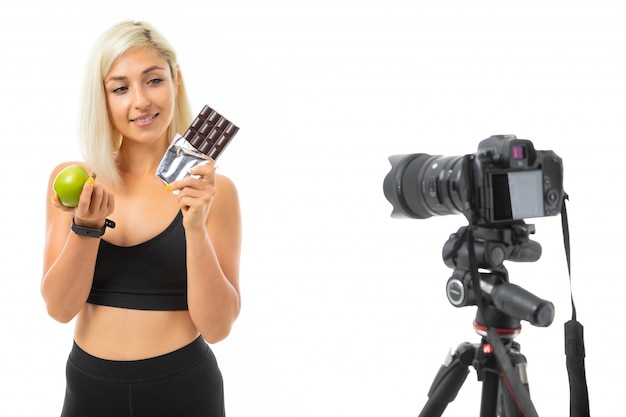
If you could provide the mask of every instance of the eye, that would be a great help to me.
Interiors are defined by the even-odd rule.
[[[163,82],[163,79],[158,78],[155,78],[150,80],[148,82],[149,85],[158,85]]]
[[[115,94],[122,94],[129,89],[125,86],[121,86],[114,89],[111,91]]]

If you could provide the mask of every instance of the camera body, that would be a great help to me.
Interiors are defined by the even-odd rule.
[[[477,224],[497,225],[535,217],[559,215],[565,194],[563,188],[563,167],[561,158],[552,151],[537,151],[530,140],[519,139],[514,135],[494,135],[480,142],[476,153],[460,156],[448,156],[421,154],[395,155],[389,157],[392,168],[385,178],[383,185],[385,196],[393,207],[392,217],[405,217],[423,219],[436,215],[463,214]]]

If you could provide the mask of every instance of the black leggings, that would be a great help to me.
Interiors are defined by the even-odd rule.
[[[200,337],[192,343],[180,349],[165,355],[143,360],[131,361],[112,361],[94,357],[83,351],[75,343],[69,357],[66,370],[67,382],[65,399],[61,417],[172,417],[176,416],[195,417],[221,417],[225,416],[224,403],[223,380],[214,355],[205,341]]]

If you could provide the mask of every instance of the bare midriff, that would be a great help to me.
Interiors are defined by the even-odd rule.
[[[139,360],[158,356],[171,352],[188,344],[198,337],[199,333],[195,327],[188,311],[150,311],[119,308],[90,304],[86,304],[76,319],[74,340],[80,348],[95,357],[111,360]]]

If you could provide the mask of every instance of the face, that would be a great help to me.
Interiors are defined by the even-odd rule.
[[[132,48],[118,58],[104,79],[104,86],[108,109],[112,124],[122,135],[124,139],[146,143],[162,140],[169,142],[167,131],[173,117],[177,85],[172,77],[168,63],[153,48]]]

